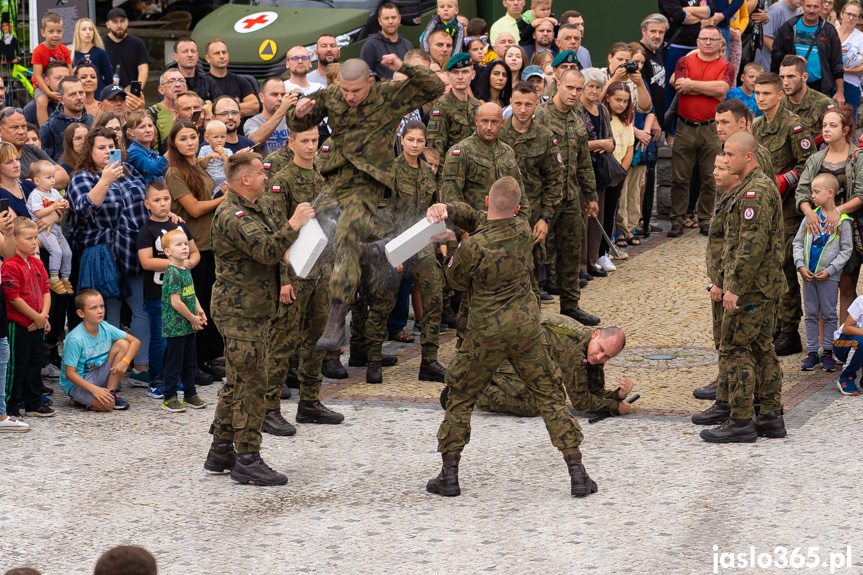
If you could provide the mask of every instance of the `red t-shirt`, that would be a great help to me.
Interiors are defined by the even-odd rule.
[[[13,257],[4,261],[2,265],[2,288],[5,295],[8,320],[28,328],[31,324],[32,320],[19,312],[8,302],[19,297],[36,312],[41,313],[43,309],[44,295],[49,290],[48,281],[48,274],[39,257],[31,256],[25,261],[18,253]]]
[[[697,81],[724,81],[730,88],[734,83],[735,72],[733,66],[722,57],[712,61],[704,61],[695,53],[680,59],[676,64],[675,75],[676,79],[688,78]],[[714,119],[716,106],[721,102],[714,97],[697,94],[679,94],[678,115],[690,121],[699,122]]]
[[[44,43],[40,43],[33,52],[31,61],[34,65],[38,64],[42,65],[43,74],[49,63],[56,61],[62,61],[72,65],[72,58],[69,50],[65,45],[61,44],[54,50],[49,49]]]

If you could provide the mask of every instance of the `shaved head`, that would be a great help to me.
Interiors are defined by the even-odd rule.
[[[475,120],[477,136],[486,144],[492,145],[497,141],[500,130],[503,126],[504,122],[501,108],[497,103],[488,102],[480,106],[477,110]]]
[[[757,155],[758,149],[758,144],[756,139],[750,132],[737,132],[729,137],[726,142],[726,145],[731,144],[735,146],[737,150],[743,153],[751,153]]]
[[[521,195],[521,189],[517,180],[510,176],[506,176],[496,181],[491,187],[488,194],[489,204],[488,203],[489,210],[497,214],[510,216],[514,214],[520,203]]]
[[[341,65],[339,72],[339,78],[344,81],[351,82],[370,78],[370,70],[367,63],[360,59],[354,58],[346,61]]]
[[[497,104],[492,102],[488,102],[480,105],[477,110],[477,116],[483,115],[502,116],[502,111],[501,107]]]

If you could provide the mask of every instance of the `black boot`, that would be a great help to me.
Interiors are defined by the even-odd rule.
[[[579,453],[567,455],[564,458],[568,466],[568,470],[571,478],[571,495],[577,497],[583,497],[598,491],[598,487],[595,481],[590,478],[585,469],[582,463],[582,454]]]
[[[729,418],[717,428],[701,431],[700,435],[703,440],[712,443],[754,443],[757,439],[757,432],[752,420],[748,418],[738,419]]]
[[[375,384],[382,383],[382,373],[381,368],[382,366],[380,361],[369,361],[368,366],[366,372],[366,382],[371,384]]]
[[[222,440],[214,437],[204,465],[205,470],[217,473],[221,473],[232,469],[235,465],[237,454],[234,448],[233,442],[229,440]]]
[[[349,375],[345,367],[337,360],[325,360],[322,365],[321,371],[323,376],[332,379],[346,379]]]
[[[440,402],[441,406],[445,411],[448,398],[448,386],[445,386],[441,392],[440,397]]]
[[[584,289],[588,284],[589,283],[588,280],[581,278],[579,280],[580,289]]]
[[[195,383],[196,387],[212,385],[214,382],[213,376],[206,372],[201,370],[202,369],[197,369],[195,379]]]
[[[289,389],[288,385],[283,383],[281,387],[280,398],[280,399],[285,400],[289,399],[292,397],[292,393],[290,387]]]
[[[691,418],[692,422],[697,425],[718,425],[730,418],[731,414],[730,406],[728,402],[717,400],[712,406],[701,412],[694,414]]]
[[[776,339],[774,343],[775,351],[777,356],[786,356],[796,354],[802,352],[802,345],[799,333],[798,331],[790,332],[782,331]]]
[[[787,436],[787,431],[784,424],[784,420],[781,411],[777,410],[765,413],[760,413],[755,419],[753,423],[755,427],[758,437],[776,438],[783,438]]]
[[[561,310],[560,314],[568,316],[586,326],[597,326],[600,322],[600,318],[584,311],[579,307],[577,306],[572,308],[564,310]]]
[[[364,352],[352,350],[349,357],[348,365],[351,367],[364,367],[368,365],[368,361],[367,354]],[[382,354],[381,365],[383,367],[389,367],[394,365],[398,362],[398,358],[394,355]]]
[[[236,463],[231,472],[231,478],[241,484],[250,484],[261,486],[275,486],[284,485],[288,482],[286,476],[271,469],[261,458],[258,452],[237,454]]]
[[[593,276],[586,272],[580,272],[579,276],[581,280],[590,281],[594,280]]]
[[[331,302],[331,306],[324,332],[315,345],[318,350],[335,351],[339,349],[345,336],[345,319],[349,310],[349,306],[337,298],[333,298]]]
[[[457,327],[457,323],[458,321],[456,312],[452,308],[451,306],[446,306],[442,311],[442,315],[441,320],[442,324],[445,324],[448,328],[453,329]]]
[[[285,420],[279,409],[266,410],[265,418],[263,422],[262,431],[268,433],[279,436],[291,436],[296,433],[296,429],[292,424]]]
[[[332,410],[323,405],[319,400],[312,401],[304,400],[299,400],[298,405],[296,419],[298,423],[336,424],[341,423],[344,419],[343,415]]]
[[[444,496],[457,496],[461,494],[458,482],[458,466],[460,458],[460,454],[442,454],[442,459],[443,463],[442,468],[438,476],[428,481],[426,488],[427,492],[437,494]]]
[[[286,375],[285,384],[288,387],[294,389],[299,389],[300,385],[298,374],[298,370],[296,366],[290,366],[288,371]]]
[[[697,388],[693,391],[693,395],[696,399],[703,400],[715,400],[718,384],[718,380],[714,380],[713,382],[708,385],[703,387]]]
[[[556,275],[547,277],[545,285],[545,291],[552,295],[559,295],[559,290],[558,288]]]
[[[422,359],[419,371],[418,380],[425,381],[444,382],[446,370],[437,360],[428,360]]]

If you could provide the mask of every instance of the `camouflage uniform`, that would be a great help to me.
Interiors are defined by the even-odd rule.
[[[813,135],[816,148],[821,144],[823,139],[821,135],[824,115],[828,112],[838,110],[838,107],[833,99],[811,88],[807,87],[806,93],[800,103],[796,105],[791,102],[787,96],[783,97],[781,107],[792,113],[796,114],[802,122],[802,126],[809,134]]]
[[[543,344],[543,329],[539,321],[539,306],[528,284],[531,259],[532,231],[524,219],[516,218],[488,221],[485,214],[477,212],[466,204],[448,204],[447,209],[456,224],[471,231],[471,236],[462,242],[448,264],[446,273],[453,285],[468,292],[471,307],[466,338],[446,372],[446,383],[449,389],[445,418],[438,431],[438,451],[444,454],[459,454],[469,441],[471,412],[477,399],[501,364],[508,360],[525,383],[537,404],[553,444],[566,456],[579,454],[579,446],[583,437],[579,426],[567,411],[562,386],[563,375],[555,362],[551,360]]]
[[[723,193],[716,204],[715,211],[710,223],[708,234],[708,241],[706,253],[706,264],[707,276],[714,285],[721,289],[723,288],[722,277],[722,255],[724,244],[724,230],[727,206],[735,194],[735,190]],[[722,325],[724,308],[722,303],[711,300],[714,344],[718,351],[722,337]],[[728,402],[728,392],[727,369],[725,364],[720,356],[718,363],[717,389],[716,396],[717,401]]]
[[[286,378],[291,358],[298,356],[300,361],[298,372],[300,383],[300,400],[314,401],[319,399],[321,376],[321,366],[326,352],[315,349],[315,343],[323,332],[329,307],[328,287],[329,271],[332,266],[332,250],[326,250],[320,257],[307,278],[297,278],[292,267],[284,262],[280,263],[281,286],[292,285],[297,299],[290,304],[279,303],[277,313],[270,321],[267,409],[279,409],[281,385]],[[268,193],[273,207],[272,218],[279,223],[289,220],[299,204],[312,201],[320,194],[324,179],[316,172],[311,176],[292,161],[268,181]]]
[[[550,130],[533,120],[526,132],[520,133],[512,127],[512,118],[508,118],[499,134],[499,140],[511,147],[515,152],[520,172],[524,181],[525,192],[531,208],[529,222],[532,229],[542,216],[548,224],[554,215],[557,206],[561,201],[564,182],[563,156],[560,152],[557,138]],[[534,244],[533,249],[534,266],[531,271],[531,282],[535,293],[539,298],[539,269],[545,258],[545,241]]]
[[[263,161],[264,172],[269,178],[278,173],[290,164],[294,155],[292,150],[291,150],[286,143],[282,148],[268,155]]]
[[[771,123],[763,116],[753,123],[752,131],[758,142],[768,150],[773,161],[775,171],[774,175],[778,177],[793,170],[798,180],[807,161],[814,149],[809,133],[802,125],[802,120],[796,115],[780,107]],[[793,261],[792,244],[802,218],[796,208],[794,185],[782,195],[782,206],[784,218],[784,257],[782,265],[788,289],[779,302],[778,315],[782,331],[797,332],[802,316],[802,307],[801,294],[797,271]]]
[[[567,316],[543,313],[541,321],[545,332],[546,347],[551,360],[559,366],[564,378],[564,387],[575,410],[587,412],[609,412],[617,416],[620,401],[617,388],[610,390],[605,389],[604,365],[592,365],[586,362],[587,348],[591,337],[597,328],[587,328]],[[478,398],[477,407],[486,412],[511,413],[522,416],[535,416],[540,413],[521,379],[505,364],[493,378],[491,383]]]
[[[388,194],[393,184],[392,167],[393,163],[392,138],[404,115],[440,96],[444,90],[444,85],[436,75],[423,67],[404,64],[399,71],[409,78],[402,81],[374,83],[366,98],[356,107],[349,106],[342,95],[339,85],[335,84],[316,94],[314,108],[302,118],[295,118],[295,107],[290,107],[285,119],[291,131],[299,132],[311,129],[326,117],[332,132],[331,148],[320,170],[325,179],[324,193],[337,201],[341,210],[335,235],[335,262],[330,281],[330,298],[349,304],[354,300],[361,274],[359,260],[360,244],[368,239],[373,231],[373,217],[380,198]]]
[[[563,197],[552,222],[553,238],[548,241],[548,252],[555,252],[557,281],[560,297],[560,308],[561,312],[578,307],[580,298],[580,253],[585,234],[585,223],[580,204],[580,194],[589,202],[597,202],[596,181],[588,147],[588,136],[586,127],[575,107],[565,113],[558,110],[552,98],[538,107],[535,117],[536,122],[549,128],[556,137],[565,168],[565,184]]]
[[[773,337],[775,306],[777,299],[786,289],[786,283],[780,268],[783,255],[783,230],[781,201],[773,178],[767,176],[756,167],[746,176],[729,201],[725,209],[724,238],[720,272],[723,289],[738,296],[737,309],[724,311],[721,330],[720,359],[726,365],[731,418],[738,419],[754,417],[753,394],[758,389],[762,414],[781,409],[782,371],[772,343]]]
[[[458,100],[451,90],[438,100],[433,107],[430,113],[427,132],[427,147],[436,150],[442,158],[449,149],[469,136],[474,132],[476,112],[481,102],[469,94],[466,102]]]
[[[221,389],[210,432],[218,439],[234,441],[237,453],[260,451],[261,429],[265,413],[265,391],[267,387],[267,351],[268,320],[276,314],[279,294],[279,264],[285,252],[298,235],[286,221],[278,226],[270,215],[274,209],[268,197],[262,197],[253,203],[230,190],[216,211],[212,226],[212,248],[215,257],[216,277],[212,292],[212,316],[224,339],[227,377]]]

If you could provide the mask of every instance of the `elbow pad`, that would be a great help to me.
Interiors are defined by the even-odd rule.
[[[786,192],[795,188],[799,180],[798,176],[795,170],[791,170],[783,174],[776,176],[777,183],[779,188],[780,195],[784,195]]]

